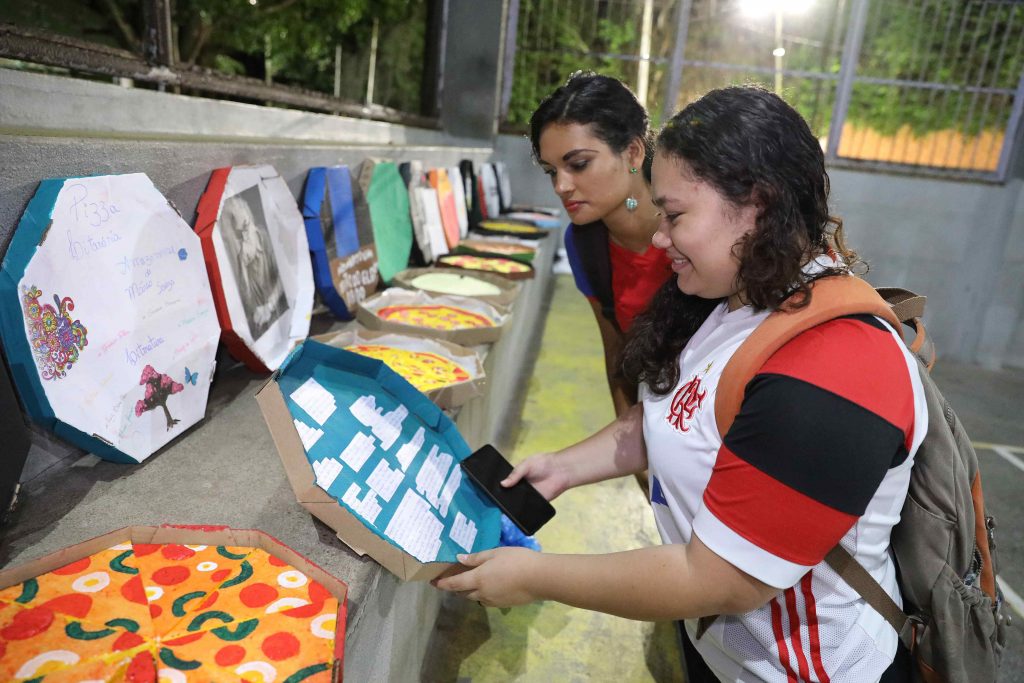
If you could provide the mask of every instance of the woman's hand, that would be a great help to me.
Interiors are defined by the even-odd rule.
[[[513,471],[501,483],[502,487],[510,488],[523,479],[530,483],[547,500],[552,500],[572,486],[565,468],[560,465],[558,455],[551,453],[541,453],[529,457],[514,467]]]
[[[467,555],[459,555],[460,565],[450,570],[449,574],[432,582],[439,589],[460,594],[464,597],[490,607],[508,607],[528,604],[538,599],[531,589],[531,576],[542,557],[541,553],[519,547],[502,547]]]

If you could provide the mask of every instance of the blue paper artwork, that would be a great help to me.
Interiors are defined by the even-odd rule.
[[[378,535],[422,562],[456,562],[456,555],[497,547],[501,530],[500,511],[464,477],[458,463],[471,453],[452,421],[438,407],[380,361],[308,340],[284,364],[277,380],[319,486]]]
[[[310,168],[303,199],[303,214],[312,261],[315,287],[320,298],[333,314],[347,321],[353,317],[355,305],[378,289],[378,261],[369,209],[361,187],[345,166]]]

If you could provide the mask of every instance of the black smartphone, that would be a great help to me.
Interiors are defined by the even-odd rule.
[[[490,499],[494,501],[510,520],[527,535],[532,535],[555,515],[555,509],[535,488],[524,479],[511,487],[505,489],[500,483],[512,472],[513,466],[492,445],[485,445],[466,458],[460,463],[465,473]]]

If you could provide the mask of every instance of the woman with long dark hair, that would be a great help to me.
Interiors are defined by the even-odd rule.
[[[437,581],[438,585],[488,605],[507,606],[547,599],[636,619],[684,621],[684,654],[690,681],[909,681],[905,654],[892,627],[823,560],[840,543],[896,601],[901,600],[888,540],[907,494],[913,459],[927,429],[928,417],[916,364],[895,330],[873,315],[855,315],[828,320],[794,337],[775,351],[746,386],[738,414],[721,437],[714,402],[723,370],[739,346],[774,310],[805,307],[815,296],[814,281],[824,276],[849,277],[857,258],[843,243],[841,225],[828,213],[828,183],[821,146],[799,114],[777,96],[759,88],[737,87],[712,91],[673,117],[658,137],[651,194],[662,215],[653,243],[666,252],[675,275],[637,320],[625,350],[625,374],[641,385],[641,402],[598,433],[559,452],[530,457],[515,468],[506,486],[525,478],[550,499],[569,488],[650,468],[652,508],[664,545],[605,555],[569,556],[500,547],[461,558],[463,572]],[[692,313],[694,296],[711,309],[705,320]]]
[[[617,79],[588,72],[577,72],[542,101],[530,119],[530,137],[535,157],[572,220],[565,233],[566,249],[577,286],[591,303],[602,339],[608,381],[616,416],[636,403],[636,385],[628,381],[621,371],[620,359],[625,332],[671,273],[665,253],[650,244],[658,223],[656,210],[651,201],[647,178],[651,159],[647,113],[630,90]]]

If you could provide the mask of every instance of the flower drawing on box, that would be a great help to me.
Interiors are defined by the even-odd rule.
[[[145,412],[153,410],[157,407],[162,408],[165,416],[168,430],[172,429],[180,420],[172,418],[166,405],[167,399],[172,395],[183,391],[184,386],[176,382],[168,375],[159,373],[150,365],[146,365],[142,373],[139,384],[145,386],[145,397],[137,402],[135,406],[135,414],[138,418]]]
[[[87,328],[78,320],[72,320],[71,312],[75,307],[73,300],[69,297],[60,298],[57,294],[53,295],[54,305],[40,303],[41,291],[35,285],[23,289],[23,311],[30,344],[43,379],[58,379],[66,376],[68,370],[79,358],[80,351],[87,345]]]

